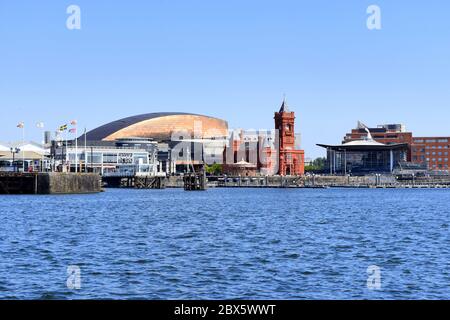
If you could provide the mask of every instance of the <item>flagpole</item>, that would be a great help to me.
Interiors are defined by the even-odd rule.
[[[46,149],[45,148],[45,132],[43,122],[41,125],[42,135],[43,141],[42,139],[42,144],[43,150],[44,150],[42,154],[41,165],[41,172],[44,172],[44,154]]]
[[[75,173],[79,172],[78,171],[78,147],[77,130],[77,126],[75,126]]]
[[[25,173],[25,155],[24,151],[25,137],[25,128],[23,124],[22,129],[22,173]]]
[[[85,168],[85,173],[87,173],[87,149],[86,132],[86,128],[84,128],[84,152]]]
[[[66,163],[66,167],[69,163],[68,152],[68,135],[67,131],[68,131],[66,128],[65,133],[65,137],[66,153],[66,157],[65,161]],[[70,171],[70,164],[69,166],[69,173]]]

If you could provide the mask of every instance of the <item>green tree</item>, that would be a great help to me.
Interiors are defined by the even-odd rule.
[[[326,158],[322,157],[320,157],[313,160],[311,165],[305,166],[305,171],[308,172],[321,171],[325,169],[326,163]]]
[[[210,174],[211,175],[221,175],[222,173],[222,165],[220,164],[215,163],[211,165],[206,165],[205,167],[206,173]]]

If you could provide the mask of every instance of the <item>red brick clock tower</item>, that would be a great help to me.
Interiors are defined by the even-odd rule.
[[[295,150],[295,133],[294,129],[295,121],[295,116],[294,112],[289,111],[286,101],[284,100],[279,111],[275,113],[275,129],[277,129],[279,134],[279,170],[278,174],[282,176],[297,175],[304,175],[304,150]]]

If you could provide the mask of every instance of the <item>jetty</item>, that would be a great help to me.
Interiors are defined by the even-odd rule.
[[[190,165],[191,171],[184,174],[183,178],[184,190],[187,191],[203,191],[207,189],[207,183],[208,181],[206,176],[206,172],[205,165],[203,164],[194,165],[191,163]]]
[[[105,187],[112,188],[123,188],[146,189],[165,189],[166,185],[166,177],[162,176],[142,173],[132,173],[114,172],[112,173],[107,173],[102,176],[102,180]]]

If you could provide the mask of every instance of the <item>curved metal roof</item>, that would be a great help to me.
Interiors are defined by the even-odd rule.
[[[183,115],[198,116],[224,121],[224,120],[212,117],[202,115],[198,114],[178,112],[161,112],[157,113],[150,113],[133,116],[117,120],[101,126],[97,128],[86,133],[86,139],[90,141],[98,141],[102,140],[116,132],[137,123],[148,120],[162,117],[178,115]],[[81,139],[82,137],[78,138]]]
[[[371,143],[367,144],[361,143],[363,144],[347,144],[335,145],[317,144],[317,147],[318,146],[329,149],[336,150],[352,150],[356,151],[365,150],[392,150],[397,149],[408,148],[408,144],[407,143],[385,144],[375,144]]]
[[[386,145],[381,143],[374,141],[376,140],[355,140],[342,144],[345,146],[383,146]]]

